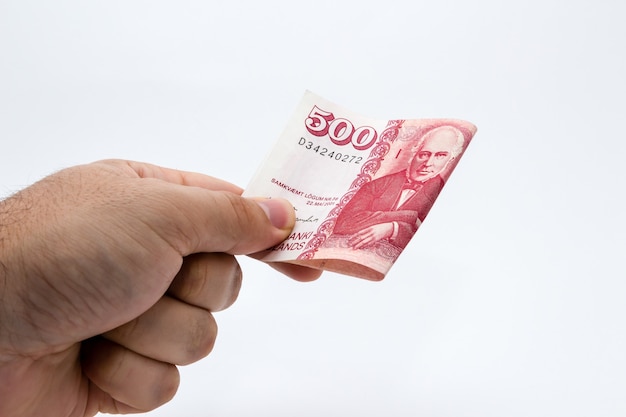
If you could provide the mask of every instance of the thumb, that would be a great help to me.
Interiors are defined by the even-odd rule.
[[[168,240],[183,256],[200,252],[223,252],[233,254],[249,254],[264,250],[277,244],[287,238],[295,223],[295,213],[293,207],[287,200],[279,199],[245,198],[230,192],[208,190],[194,187],[182,187],[182,192],[188,195],[179,201],[179,215],[170,218],[173,233]]]

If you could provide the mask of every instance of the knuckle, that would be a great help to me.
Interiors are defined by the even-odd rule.
[[[256,222],[258,213],[254,211],[253,206],[250,204],[243,198],[234,194],[224,193],[224,195],[230,207],[229,208],[234,216],[230,217],[231,221],[224,223],[224,232],[232,246],[231,249],[238,243],[241,238],[242,234],[247,234],[251,232]]]
[[[235,269],[231,283],[229,295],[222,309],[225,309],[229,307],[235,302],[238,297],[242,284],[243,277],[242,270],[239,264],[235,261]]]
[[[202,262],[200,261],[206,254],[198,254],[192,255],[194,260],[184,262],[184,267],[186,271],[184,275],[184,282],[180,289],[181,294],[180,294],[183,299],[192,301],[199,299],[207,290],[207,281],[206,277],[210,275],[211,271],[211,264],[207,262]]]

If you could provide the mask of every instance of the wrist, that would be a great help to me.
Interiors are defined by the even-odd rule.
[[[2,371],[5,367],[6,360],[4,356],[4,349],[3,349],[6,332],[6,324],[9,317],[7,313],[8,295],[8,260],[8,250],[7,248],[9,240],[9,221],[8,208],[9,204],[8,200],[1,200],[0,203],[0,301],[0,381],[5,381]]]
[[[7,199],[0,201],[0,366],[5,367],[5,362],[16,358],[11,357],[16,351],[16,331],[25,327],[18,323],[24,312],[16,307],[17,288],[19,288],[18,279],[25,274],[19,260],[21,256],[17,250],[17,243],[24,234],[19,229],[24,227],[26,211],[22,197],[19,193]]]

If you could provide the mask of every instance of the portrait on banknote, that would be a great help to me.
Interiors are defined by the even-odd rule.
[[[397,121],[394,127],[399,132],[392,138],[380,149],[381,155],[374,155],[371,161],[374,168],[370,174],[364,173],[345,195],[328,220],[334,222],[330,234],[317,249],[313,258],[328,256],[329,251],[360,264],[375,264],[381,269],[388,269],[395,261],[417,231],[431,209],[451,172],[457,159],[463,152],[466,140],[463,132],[452,121]]]

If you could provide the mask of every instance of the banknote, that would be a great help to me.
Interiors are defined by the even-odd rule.
[[[453,119],[375,120],[350,111],[307,91],[281,135],[245,190],[244,196],[283,198],[291,201],[296,213],[296,225],[287,239],[269,250],[261,260],[267,262],[287,262],[372,280],[382,280],[419,228],[476,131],[476,127],[469,122]]]

